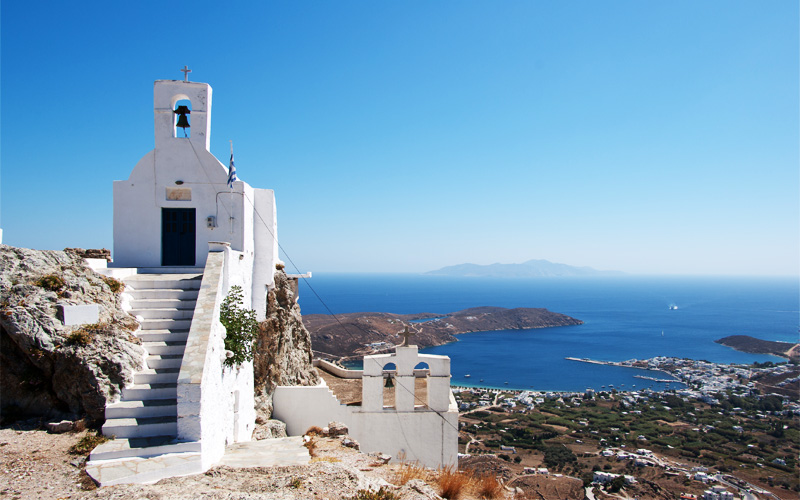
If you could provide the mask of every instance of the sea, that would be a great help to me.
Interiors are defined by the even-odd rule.
[[[797,342],[800,319],[800,283],[794,278],[647,276],[524,278],[449,277],[414,274],[365,274],[315,273],[312,278],[300,284],[300,304],[303,314],[320,314],[362,312],[386,312],[404,314],[427,312],[443,314],[477,306],[524,307],[544,308],[582,320],[584,325],[536,329],[477,332],[458,335],[459,341],[421,350],[425,353],[451,357],[451,385],[543,391],[632,390],[647,388],[658,390],[681,388],[682,384],[657,382],[636,377],[671,378],[665,373],[567,360],[568,357],[612,361],[668,356],[724,363],[781,362],[779,357],[738,352],[713,341],[731,335],[747,335],[767,340]]]

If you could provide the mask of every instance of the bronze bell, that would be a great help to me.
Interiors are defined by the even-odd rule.
[[[386,379],[385,386],[383,387],[388,388],[393,388],[394,386],[393,381],[392,383],[392,378],[391,374],[389,374]]]
[[[179,115],[178,120],[176,126],[182,128],[187,129],[185,128],[190,128],[190,124],[186,115],[191,113],[187,106],[183,105],[179,105],[174,111],[174,113]]]

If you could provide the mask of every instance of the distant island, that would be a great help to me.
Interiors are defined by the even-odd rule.
[[[440,269],[423,273],[428,275],[447,276],[507,278],[555,277],[598,276],[619,276],[625,274],[619,271],[603,271],[594,269],[590,267],[577,267],[559,263],[555,263],[545,260],[537,260],[533,259],[519,264],[504,264],[498,263],[487,265],[481,265],[468,263],[444,267]]]
[[[580,325],[583,321],[541,308],[525,308],[478,307],[447,314],[426,313],[412,314],[398,314],[375,312],[352,313],[336,315],[312,314],[303,316],[303,321],[310,334],[315,355],[324,357],[355,358],[365,355],[388,351],[403,341],[399,334],[407,327],[414,333],[410,343],[423,347],[434,346],[457,341],[456,335],[468,332],[541,328],[561,326]]]
[[[744,335],[735,335],[722,338],[715,341],[715,342],[732,348],[738,351],[756,354],[768,354],[790,359],[797,360],[800,356],[800,344],[785,342],[764,340]]]

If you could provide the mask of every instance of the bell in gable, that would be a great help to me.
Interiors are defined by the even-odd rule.
[[[179,105],[174,111],[174,113],[179,115],[177,122],[176,127],[185,128],[183,129],[190,128],[190,124],[186,115],[191,113],[187,106],[183,105]]]

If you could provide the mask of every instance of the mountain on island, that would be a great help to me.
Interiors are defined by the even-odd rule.
[[[545,260],[536,259],[517,264],[504,264],[498,263],[487,265],[479,265],[469,263],[444,267],[438,270],[426,272],[426,275],[476,277],[511,278],[546,277],[600,276],[617,276],[625,274],[619,271],[603,271],[594,269],[590,267],[577,267],[559,263],[555,263]]]

